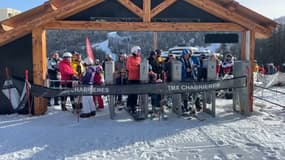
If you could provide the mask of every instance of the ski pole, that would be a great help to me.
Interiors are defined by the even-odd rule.
[[[13,112],[13,108],[11,96],[11,91],[9,87],[8,92],[8,94],[9,98],[8,96],[11,106],[9,107],[11,114]],[[9,80],[10,80],[8,67],[5,67],[6,75],[6,79]]]
[[[26,93],[28,105],[28,113],[31,114],[31,108],[30,95],[30,91],[28,79],[28,71],[26,68],[25,72],[25,76],[26,82],[25,80],[26,85],[26,88],[27,92]]]

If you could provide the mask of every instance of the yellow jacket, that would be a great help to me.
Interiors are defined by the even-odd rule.
[[[71,62],[71,66],[77,77],[80,77],[81,74],[85,72],[85,68],[81,62],[74,60]]]

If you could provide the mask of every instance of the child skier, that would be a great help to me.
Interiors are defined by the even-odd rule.
[[[82,109],[80,115],[81,118],[87,118],[91,116],[95,116],[96,114],[96,108],[94,103],[93,98],[92,96],[82,96]],[[93,85],[94,81],[95,71],[93,67],[91,66],[94,64],[92,59],[88,57],[84,59],[84,64],[86,67],[86,69],[83,75],[82,80],[83,85]]]
[[[103,70],[101,65],[97,65],[95,69],[94,82],[95,85],[102,85],[104,81],[102,73]],[[99,96],[93,96],[94,103],[97,105],[98,109],[102,109],[104,108],[104,104],[103,99],[101,95],[97,95]]]

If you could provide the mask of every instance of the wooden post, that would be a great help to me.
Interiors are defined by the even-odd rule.
[[[247,40],[246,35],[246,31],[244,31],[242,32],[241,43],[241,58],[240,56],[241,60],[246,61],[246,46]]]
[[[151,22],[151,0],[144,0],[143,3],[143,21],[149,23],[147,22]]]
[[[46,32],[45,30],[41,28],[37,28],[32,31],[33,52],[33,80],[34,84],[44,86],[44,83],[46,79],[47,67],[47,63],[46,44]],[[40,115],[44,114],[47,110],[47,99],[36,97],[34,99],[34,114],[36,115]]]
[[[153,49],[155,49],[153,50],[158,49],[158,37],[157,32],[153,32]]]
[[[251,30],[250,33],[250,58],[249,56],[250,61],[249,74],[249,80],[248,78],[249,82],[249,111],[252,112],[253,112],[253,89],[254,85],[253,78],[254,60],[255,54],[255,30]]]

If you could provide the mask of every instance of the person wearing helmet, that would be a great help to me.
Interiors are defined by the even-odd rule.
[[[140,82],[140,76],[139,78],[140,68],[139,68],[141,61],[141,49],[139,46],[135,46],[131,48],[131,53],[132,55],[127,58],[126,67],[128,71],[128,84],[139,84]],[[135,111],[137,103],[137,94],[130,94],[129,96],[128,94],[127,105],[128,109],[132,112],[135,113]]]
[[[182,64],[181,75],[182,75],[181,80],[184,81],[192,81],[196,80],[197,77],[196,76],[195,71],[197,71],[197,67],[200,65],[196,62],[199,62],[198,58],[193,56],[192,55],[192,50],[188,49],[184,49],[182,52],[182,57],[181,55],[180,60]],[[189,96],[193,96],[187,93],[183,93],[182,96],[183,101],[182,110],[184,112],[183,115],[188,115],[190,111],[190,114],[194,114],[195,112],[191,106],[188,106],[188,104]],[[194,95],[195,102],[198,101],[197,97],[195,96]]]
[[[222,63],[223,74],[226,75],[232,74],[234,62],[233,61],[233,57],[229,52],[225,57],[224,61]]]
[[[63,59],[59,64],[59,71],[61,75],[61,84],[63,88],[72,88],[72,80],[76,77],[75,73],[72,68],[71,66],[71,62],[72,54],[69,52],[65,52],[63,55]],[[62,102],[61,107],[62,110],[65,111],[67,110],[66,106],[65,102],[66,104],[67,97],[61,97],[62,100],[60,101]],[[74,96],[70,96],[70,99],[72,103],[72,106],[75,108]]]
[[[94,85],[102,85],[104,82],[103,73],[102,75],[103,70],[101,65],[97,65],[95,68],[95,72],[93,80],[94,81]],[[104,102],[102,96],[103,95],[99,95],[97,96],[93,96],[93,101],[96,105],[97,103],[98,109],[104,109]]]
[[[87,118],[91,116],[95,116],[96,114],[96,107],[93,100],[93,96],[82,96],[82,107],[80,115],[81,118]],[[94,79],[95,71],[93,67],[91,66],[95,64],[94,63],[93,60],[89,57],[88,57],[83,60],[83,61],[86,68],[84,73],[83,74],[82,79],[82,83],[85,85],[93,85],[94,83]]]
[[[73,51],[72,54],[72,60],[71,65],[73,70],[78,78],[80,78],[81,77],[83,72],[84,72],[84,67],[82,63],[82,61],[81,54],[75,51]]]

